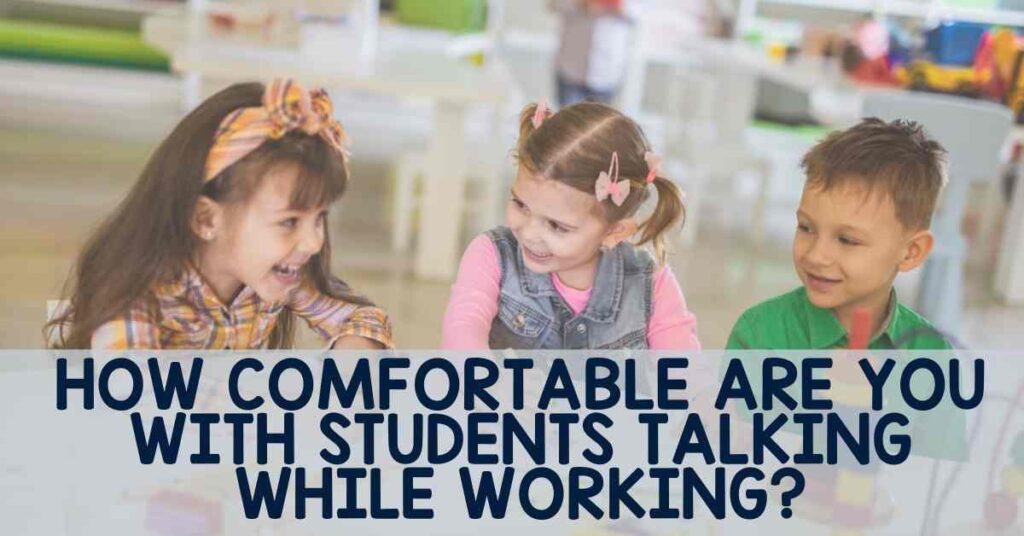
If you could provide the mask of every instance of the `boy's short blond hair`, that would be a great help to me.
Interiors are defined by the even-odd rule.
[[[913,121],[899,120],[887,122],[877,118],[866,118],[854,127],[831,134],[812,148],[802,159],[802,166],[806,174],[807,185],[821,188],[826,191],[842,186],[853,184],[863,185],[872,193],[884,193],[893,201],[898,219],[909,230],[929,229],[939,195],[946,181],[946,150],[936,141],[927,136],[921,125]]]

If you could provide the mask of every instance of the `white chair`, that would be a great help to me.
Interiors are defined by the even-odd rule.
[[[400,155],[393,163],[392,170],[394,181],[393,203],[391,218],[391,244],[393,250],[402,252],[409,251],[416,217],[423,217],[418,213],[419,205],[418,187],[426,168],[426,152],[414,151]],[[494,157],[486,157],[474,152],[474,157],[468,165],[471,172],[468,178],[469,186],[468,190],[474,190],[476,194],[466,206],[466,215],[472,219],[472,225],[475,230],[483,230],[497,225],[500,220],[500,208],[507,182],[507,174],[502,172],[500,164],[493,161]],[[452,192],[451,195],[466,195],[468,192]]]
[[[752,75],[726,66],[716,66],[704,69],[687,66],[679,68],[673,77],[668,99],[667,158],[681,168],[681,176],[676,177],[686,194],[687,219],[682,238],[685,244],[692,243],[696,236],[701,217],[702,206],[707,200],[708,188],[712,180],[726,179],[730,181],[742,172],[751,172],[758,177],[756,198],[751,209],[750,239],[757,244],[764,236],[764,217],[770,191],[769,186],[772,169],[771,161],[755,153],[746,140],[746,132],[751,120],[756,94],[756,85]]]
[[[1009,136],[1013,116],[1008,108],[994,103],[950,96],[901,91],[879,91],[865,94],[863,115],[887,120],[906,119],[921,123],[929,135],[947,148],[949,181],[942,195],[932,228],[936,236],[936,246],[924,268],[916,305],[919,311],[941,331],[956,336],[960,335],[960,321],[963,308],[963,267],[966,254],[966,242],[961,233],[960,227],[971,181],[995,179],[1000,151]]]

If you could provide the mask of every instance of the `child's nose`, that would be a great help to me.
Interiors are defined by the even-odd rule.
[[[319,253],[323,245],[324,239],[323,231],[320,229],[313,229],[305,231],[302,236],[298,246],[299,251],[311,256]]]
[[[827,240],[817,239],[816,237],[812,242],[804,257],[806,261],[813,265],[822,266],[831,264],[833,258],[833,254]]]
[[[526,242],[534,241],[538,235],[537,230],[538,230],[536,221],[532,218],[526,218],[518,224],[519,240]]]

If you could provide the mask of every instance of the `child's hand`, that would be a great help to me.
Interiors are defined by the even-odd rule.
[[[357,349],[361,350],[370,349],[379,350],[384,348],[384,346],[378,342],[374,340],[358,336],[350,335],[339,338],[332,346],[332,349],[337,349],[341,350],[350,349]]]

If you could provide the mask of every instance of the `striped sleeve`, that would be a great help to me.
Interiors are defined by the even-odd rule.
[[[379,307],[359,305],[326,295],[309,285],[304,285],[293,293],[287,307],[305,321],[313,331],[331,347],[340,339],[347,336],[359,336],[376,342],[388,349],[394,348],[391,324],[387,314]]]

